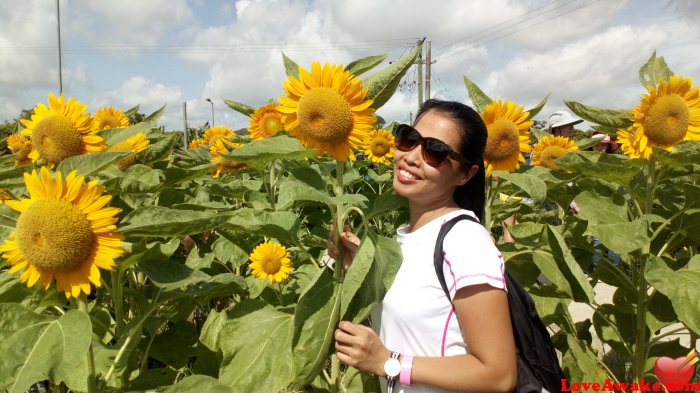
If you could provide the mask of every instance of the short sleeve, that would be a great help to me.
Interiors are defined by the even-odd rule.
[[[501,253],[494,244],[489,234],[483,226],[469,221],[461,221],[454,226],[446,236],[443,247],[445,279],[452,299],[458,289],[471,285],[486,284],[499,289],[506,289],[504,274],[504,260]]]

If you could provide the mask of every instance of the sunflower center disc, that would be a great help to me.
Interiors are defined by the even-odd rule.
[[[553,161],[569,152],[567,149],[563,147],[554,145],[556,146],[549,146],[543,149],[540,155],[540,161],[543,166],[552,169],[557,169],[558,165]]]
[[[316,141],[323,143],[334,144],[343,141],[352,130],[353,126],[353,115],[352,110],[349,104],[336,90],[325,87],[315,87],[308,91],[299,101],[297,114],[302,131],[308,136]]]
[[[491,161],[500,161],[510,157],[519,152],[519,133],[517,128],[511,120],[498,119],[488,126],[488,135],[487,142],[484,154],[487,159]]]
[[[13,152],[14,151],[16,156],[16,160],[20,161],[24,161],[27,160],[28,156],[31,151],[31,150],[28,145],[26,145],[22,143],[16,142],[18,143],[14,143],[11,147]]]
[[[677,94],[659,97],[650,107],[645,116],[643,124],[645,133],[650,140],[656,145],[665,146],[671,146],[683,140],[687,132],[690,121],[690,112],[686,100]]]
[[[33,144],[45,160],[51,163],[59,163],[64,159],[73,156],[82,154],[82,142],[80,134],[75,130],[71,121],[63,116],[57,115],[53,115],[42,119],[33,129],[31,139]]]
[[[390,150],[389,142],[383,137],[375,137],[371,142],[370,146],[370,150],[374,156],[378,157],[382,157],[386,155]]]
[[[279,132],[283,128],[281,120],[279,115],[273,114],[266,114],[263,118],[262,123],[262,129],[264,136],[268,136],[273,135]]]
[[[281,268],[281,261],[279,257],[275,255],[266,255],[262,257],[260,264],[264,272],[268,274],[275,274],[279,272]]]
[[[56,272],[73,272],[89,259],[94,250],[95,236],[86,215],[81,212],[79,208],[67,201],[59,199],[40,199],[33,202],[20,216],[17,222],[16,229],[18,246],[28,261],[41,268]]]

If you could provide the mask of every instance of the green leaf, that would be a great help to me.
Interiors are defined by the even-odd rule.
[[[237,390],[221,382],[217,379],[209,376],[195,374],[184,378],[175,384],[162,391],[165,393],[190,393],[196,391],[211,393],[235,393]]]
[[[615,265],[606,258],[602,258],[597,265],[595,272],[595,277],[605,283],[611,285],[624,291],[629,296],[636,296],[636,288],[625,271],[624,273],[619,266]]]
[[[629,127],[632,123],[630,119],[631,115],[629,111],[623,110],[604,109],[592,106],[585,105],[577,102],[564,100],[564,103],[570,110],[583,119],[593,123],[618,129],[624,129]]]
[[[147,166],[140,164],[135,164],[127,169],[125,176],[121,179],[119,184],[123,193],[151,193],[156,191],[162,186],[158,172]]]
[[[320,372],[329,353],[333,339],[333,333],[336,328],[340,318],[341,299],[340,292],[340,284],[336,283],[329,269],[322,269],[300,296],[294,315],[294,334],[292,340],[292,349],[296,382],[303,385],[308,383]]]
[[[574,200],[577,205],[580,209],[579,217],[595,225],[603,223],[615,223],[626,222],[629,220],[627,202],[622,194],[604,189],[591,189],[583,190]]]
[[[199,178],[203,175],[212,172],[215,164],[205,163],[206,164],[188,168],[183,168],[171,166],[165,169],[163,187],[170,186],[176,184],[181,184],[191,180]]]
[[[387,58],[386,54],[383,55],[369,56],[354,61],[348,64],[345,68],[348,71],[353,75],[358,76],[372,69],[378,65],[382,62]]]
[[[131,126],[132,127],[122,128],[106,129],[98,132],[97,134],[103,138],[107,146],[112,146],[133,136],[139,133],[147,134],[151,130],[156,127],[155,121],[148,121],[144,119],[143,121]]]
[[[663,57],[656,57],[656,51],[654,51],[647,62],[647,63],[640,67],[639,72],[639,80],[643,86],[656,88],[661,80],[669,81],[673,73],[666,63]]]
[[[596,333],[602,342],[609,344],[617,353],[631,356],[632,354],[629,348],[633,347],[637,332],[635,332],[635,324],[636,320],[633,314],[624,313],[618,308],[611,304],[602,304],[597,307],[593,315],[593,322]]]
[[[240,209],[231,213],[225,226],[231,229],[241,231],[250,234],[256,234],[276,238],[282,242],[295,243],[297,229],[299,225],[298,216],[292,212],[286,211],[276,211],[272,212],[253,209]]]
[[[49,323],[55,319],[47,315],[39,314],[32,311],[23,305],[12,303],[0,303],[0,315],[4,316],[0,320],[0,342],[6,342],[8,338],[18,331],[28,326]]]
[[[479,87],[466,76],[464,76],[464,82],[468,92],[468,94],[478,113],[483,113],[485,109],[492,101]]]
[[[697,269],[697,264],[693,265],[694,269],[686,268],[675,271],[667,267],[665,262],[660,258],[652,254],[646,262],[645,273],[647,281],[655,288],[669,298],[677,315],[679,320],[683,323],[696,334],[700,334],[700,313],[698,313],[697,300],[700,299],[700,288],[698,284],[700,281],[700,269]]]
[[[245,104],[241,103],[228,99],[223,99],[224,103],[232,109],[248,117],[250,117],[254,112],[255,110],[256,109]]]
[[[239,148],[234,149],[224,157],[237,162],[248,163],[259,168],[276,159],[290,159],[299,160],[311,157],[315,154],[313,150],[306,149],[297,139],[284,135],[277,135],[260,140],[252,141]]]
[[[137,114],[140,108],[140,104],[137,104],[137,105],[123,112],[126,117],[134,116],[133,115]]]
[[[381,108],[392,96],[396,90],[401,80],[408,70],[414,64],[419,52],[422,51],[422,46],[419,45],[412,53],[400,59],[384,69],[374,74],[363,80],[363,88],[368,89],[366,98],[374,100],[371,106],[375,110]]]
[[[299,202],[312,202],[321,203],[330,206],[334,206],[334,203],[332,199],[327,193],[317,189],[303,182],[293,179],[288,178],[279,183],[277,209],[284,210],[290,208]]]
[[[157,333],[152,341],[150,349],[149,355],[163,363],[176,369],[182,368],[186,366],[190,357],[195,355],[195,351],[194,347],[198,341],[198,332],[196,327],[193,323],[185,321],[178,321],[168,326],[167,330]]]
[[[619,254],[626,254],[639,249],[648,243],[650,239],[647,234],[647,223],[640,221],[635,221],[631,222],[626,222],[598,224],[590,223],[584,234],[593,236],[598,238],[605,247]]]
[[[528,121],[534,118],[542,109],[545,105],[550,95],[550,93],[548,93],[542,100],[541,102],[531,109],[527,110],[529,113]]]
[[[133,211],[123,218],[118,230],[127,236],[176,236],[200,233],[218,226],[228,221],[231,217],[233,213],[224,213],[213,211],[177,210],[159,206],[144,206]]]
[[[293,370],[288,361],[293,358],[291,342],[294,329],[294,316],[274,309],[274,307],[255,300],[244,300],[227,316],[219,335],[219,342],[223,354],[223,358],[219,374],[219,380],[241,392],[277,393],[293,381]]]
[[[88,154],[80,155],[69,157],[60,162],[56,169],[66,175],[73,170],[77,170],[78,174],[81,175],[87,176],[95,174],[132,153],[130,152],[97,152]]]
[[[553,253],[559,261],[563,261],[564,264],[559,263],[560,269],[569,282],[572,289],[573,296],[573,300],[581,302],[585,301],[590,304],[595,302],[593,289],[589,282],[587,277],[580,266],[574,258],[558,226],[548,225],[548,235],[549,243]]]
[[[684,141],[675,145],[671,151],[656,147],[654,147],[654,158],[660,162],[664,167],[668,168],[681,167],[700,162],[700,141],[688,141]]]
[[[372,203],[371,210],[366,215],[366,219],[369,220],[375,217],[380,217],[388,213],[402,208],[407,206],[407,203],[406,199],[398,196],[392,188],[391,190],[377,196]]]
[[[166,159],[171,153],[175,144],[179,138],[179,135],[173,134],[168,134],[167,136],[150,145],[142,151],[137,153],[135,157],[138,163],[149,164]]]
[[[221,236],[213,243],[212,248],[218,260],[225,263],[230,262],[234,267],[238,267],[244,264],[248,258],[248,253],[236,244],[225,237]]]
[[[289,76],[299,79],[299,68],[298,64],[291,59],[282,51],[283,62],[285,67],[286,75]]]
[[[10,393],[26,391],[30,385],[38,381],[48,379],[55,383],[60,383],[78,366],[88,350],[92,336],[90,318],[84,313],[77,310],[69,310],[58,319],[51,321],[29,323],[0,343],[0,350],[3,355],[0,359],[0,389],[7,389]]]
[[[154,127],[156,126],[157,122],[160,118],[164,114],[166,109],[166,105],[164,105],[146,117],[142,122],[142,123],[146,123],[150,124]]]
[[[533,261],[537,266],[545,277],[551,281],[561,293],[565,293],[568,297],[573,299],[573,293],[569,282],[559,268],[555,259],[552,255],[544,251],[536,250],[532,255]]]
[[[524,191],[533,199],[533,204],[538,204],[544,201],[546,197],[547,187],[544,181],[535,176],[523,173],[511,173],[500,171],[495,171],[494,175],[509,181]]]
[[[138,266],[154,283],[158,287],[166,291],[172,291],[178,289],[183,289],[191,285],[209,280],[210,276],[198,270],[191,269],[183,264],[167,260],[150,260],[139,262]]]
[[[361,243],[347,272],[344,279],[340,294],[341,304],[340,316],[344,319],[352,316],[345,315],[352,300],[366,278],[370,270],[374,260],[375,249],[373,241],[369,236],[365,236]]]
[[[646,161],[639,159],[632,159],[620,154],[609,154],[596,152],[580,151],[575,151],[564,155],[556,160],[561,169],[569,170],[575,173],[605,180],[622,186],[628,188],[633,179],[642,171]]]

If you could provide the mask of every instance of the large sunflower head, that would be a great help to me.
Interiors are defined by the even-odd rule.
[[[29,156],[33,149],[33,147],[30,139],[22,135],[12,134],[7,137],[7,145],[10,151],[15,154],[15,161],[17,166],[29,164],[32,162]]]
[[[93,121],[93,130],[100,131],[105,129],[126,128],[130,126],[129,120],[125,114],[122,111],[110,106],[111,107],[104,107],[96,111]]]
[[[643,95],[639,104],[631,112],[633,124],[627,129],[618,131],[618,140],[624,153],[633,158],[643,158],[648,159],[654,146],[670,149],[679,142],[686,140],[700,140],[700,86],[692,88],[692,78],[672,75],[670,81],[662,80],[656,88],[648,87],[648,92]]]
[[[65,102],[63,95],[57,97],[53,94],[49,94],[49,106],[38,104],[34,109],[30,120],[22,119],[22,123],[26,128],[20,133],[30,138],[34,149],[28,156],[34,162],[40,160],[52,167],[64,159],[72,156],[102,151],[104,150],[104,141],[92,128],[92,119],[89,113],[85,113],[87,106],[72,98]]]
[[[395,143],[394,140],[394,136],[382,129],[370,132],[369,138],[362,142],[362,146],[364,153],[371,162],[389,165],[393,156]]]
[[[283,125],[284,116],[278,109],[279,104],[271,103],[255,110],[251,116],[249,127],[249,132],[252,140],[260,140],[275,134],[284,129],[284,123]]]
[[[558,169],[558,165],[553,161],[569,152],[578,150],[577,144],[568,138],[561,136],[555,136],[549,135],[542,138],[532,149],[532,161],[534,165],[546,167],[552,169]]]
[[[136,163],[136,153],[144,150],[149,146],[150,142],[146,137],[144,133],[140,132],[128,138],[109,147],[107,151],[113,152],[128,151],[132,151],[132,153],[118,162],[116,165],[120,170],[124,171]]]
[[[236,135],[232,130],[226,127],[218,126],[209,128],[203,135],[202,138],[203,144],[209,145],[210,147],[214,146],[219,139],[223,138],[228,139]]]
[[[307,147],[314,148],[319,156],[326,151],[335,159],[342,162],[356,159],[352,149],[357,148],[373,129],[376,119],[373,115],[375,110],[370,107],[374,100],[365,100],[368,90],[362,88],[362,82],[348,71],[344,70],[343,66],[327,63],[322,68],[319,62],[313,62],[310,73],[299,67],[299,80],[291,76],[283,83],[286,96],[280,97],[279,111],[285,114],[284,125],[285,130],[297,138]]]
[[[529,128],[533,125],[533,121],[528,120],[530,112],[524,112],[524,106],[520,106],[514,102],[497,100],[490,103],[484,110],[481,116],[487,128],[488,134],[486,147],[484,153],[484,161],[487,176],[493,171],[501,170],[511,172],[518,168],[521,162],[526,162],[523,154],[532,150],[529,144],[530,138]]]
[[[275,282],[280,282],[284,280],[292,269],[292,263],[286,248],[280,244],[272,241],[268,241],[257,246],[249,256],[251,262],[249,266],[254,276],[264,279],[267,278],[270,283]]]
[[[243,163],[238,163],[230,160],[225,157],[231,150],[242,146],[242,144],[235,143],[223,138],[218,138],[210,148],[211,162],[216,164],[216,167],[212,175],[215,178],[219,178],[222,173],[232,173],[247,166]]]
[[[64,179],[60,171],[54,177],[46,167],[41,167],[41,177],[35,171],[23,174],[30,198],[5,201],[7,205],[20,213],[15,229],[0,247],[4,257],[12,265],[10,272],[22,271],[20,281],[31,287],[40,280],[43,287],[48,288],[55,279],[57,290],[64,292],[67,297],[78,297],[82,292],[88,295],[91,291],[91,284],[100,287],[100,269],[113,270],[116,259],[124,253],[121,234],[115,233],[118,213],[120,209],[107,206],[112,197],[104,194],[104,186],[99,186],[97,180],[85,182],[84,176],[78,176],[74,170]]]

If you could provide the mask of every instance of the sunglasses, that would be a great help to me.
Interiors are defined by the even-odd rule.
[[[465,165],[470,165],[470,163],[465,157],[451,149],[451,147],[441,140],[430,137],[423,137],[414,127],[404,124],[400,124],[396,129],[395,146],[398,150],[406,152],[410,151],[420,145],[422,149],[422,157],[425,162],[431,166],[437,168],[441,167],[450,158]]]

